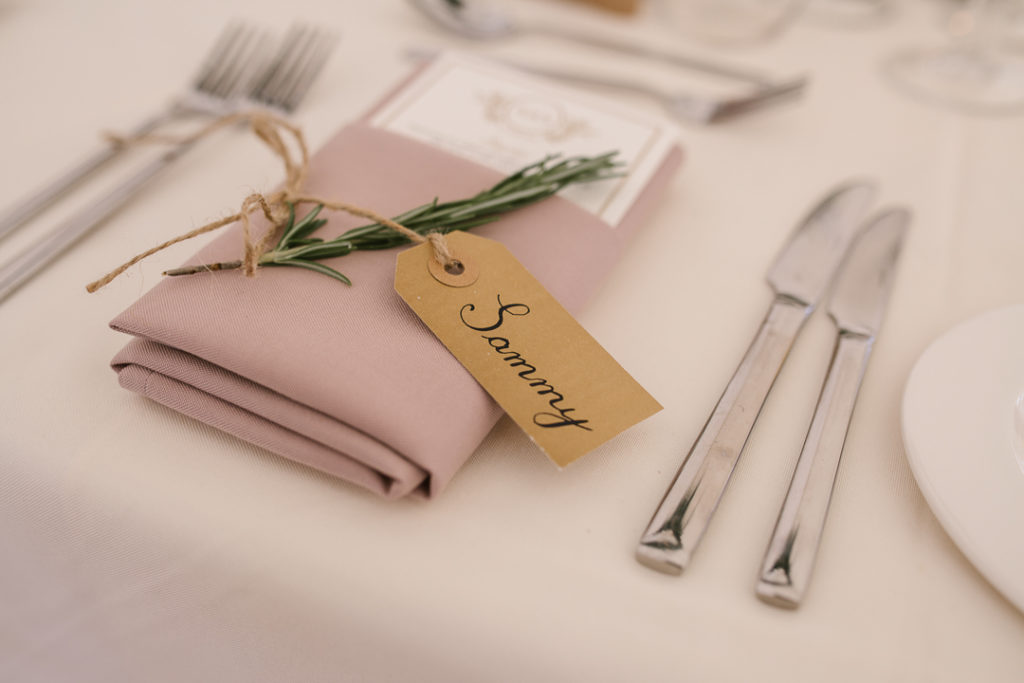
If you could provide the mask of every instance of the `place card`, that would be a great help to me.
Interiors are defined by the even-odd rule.
[[[456,231],[446,236],[456,267],[447,272],[435,258],[432,245],[425,243],[399,253],[395,279],[395,290],[498,404],[558,466],[565,466],[640,421],[659,411],[661,407],[588,333],[499,242]]]
[[[678,141],[678,132],[662,119],[619,108],[612,103],[502,65],[451,52],[436,59],[371,119],[372,126],[424,142],[454,155],[508,174],[555,152],[564,156],[595,156],[615,150],[623,164],[620,177],[566,189],[559,194],[616,228]]]

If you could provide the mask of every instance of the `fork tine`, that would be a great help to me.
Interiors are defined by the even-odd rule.
[[[301,72],[303,65],[308,59],[315,46],[316,32],[312,27],[304,27],[300,33],[301,39],[299,48],[292,53],[286,69],[282,71],[269,95],[270,99],[275,105],[280,106],[284,92]]]
[[[211,79],[204,92],[209,95],[222,99],[228,99],[238,94],[239,87],[251,73],[254,66],[253,58],[259,47],[258,33],[254,28],[242,26],[239,31],[236,39],[225,53],[215,77]]]
[[[272,67],[252,93],[252,98],[260,103],[290,112],[304,95],[325,63],[333,47],[334,37],[311,28],[296,26],[290,29]]]
[[[249,26],[244,31],[236,50],[218,84],[216,95],[225,99],[230,99],[241,94],[258,65],[257,59],[262,41],[259,31]]]
[[[298,43],[297,39],[302,30],[294,26],[288,30],[277,51],[268,64],[262,75],[256,80],[250,93],[252,99],[262,102],[266,101],[266,95],[272,84],[276,82],[285,66],[286,61]]]
[[[295,109],[299,103],[304,97],[325,65],[334,47],[337,38],[332,34],[320,34],[315,44],[309,59],[305,62],[300,73],[293,78],[290,86],[282,98],[281,106],[284,110],[289,112]]]
[[[263,100],[269,105],[278,106],[279,94],[283,88],[293,79],[296,68],[310,48],[309,36],[310,30],[304,27],[300,27],[295,30],[291,43],[285,46],[281,62],[272,79],[269,80],[262,94]]]
[[[225,56],[232,50],[242,30],[242,26],[236,22],[231,22],[221,33],[204,60],[193,82],[193,89],[202,92],[207,92],[212,89],[212,85],[216,80],[223,64]]]

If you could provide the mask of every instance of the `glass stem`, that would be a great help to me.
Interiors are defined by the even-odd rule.
[[[960,10],[956,11],[950,21],[950,32],[954,40],[959,43],[960,49],[967,54],[971,54],[981,57],[985,51],[986,39],[990,33],[992,20],[989,15],[991,0],[967,0],[965,4]]]

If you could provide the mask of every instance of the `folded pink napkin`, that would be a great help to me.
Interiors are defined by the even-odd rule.
[[[110,323],[113,328],[135,336],[111,363],[124,387],[270,451],[393,498],[416,490],[430,496],[441,490],[493,426],[502,412],[471,376],[415,316],[392,289],[397,249],[356,253],[326,262],[352,278],[351,288],[320,274],[293,268],[265,268],[249,279],[236,270],[165,279]],[[313,156],[306,190],[312,195],[336,197],[392,216],[440,196],[441,201],[469,196],[497,182],[504,175],[434,147],[372,126],[366,118],[343,128]],[[673,148],[615,229],[559,196],[510,214],[474,232],[503,242],[569,311],[577,311],[615,262],[626,241],[643,220],[679,162],[681,152]],[[188,264],[238,259],[242,241],[236,225],[203,249]],[[333,213],[321,236],[328,238],[367,221]]]

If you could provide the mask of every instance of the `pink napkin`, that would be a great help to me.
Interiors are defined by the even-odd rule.
[[[393,284],[396,250],[357,253],[325,262],[352,278],[352,288],[319,274],[294,268],[266,268],[250,279],[235,271],[166,278],[115,319],[110,326],[136,337],[111,361],[122,386],[265,449],[393,498],[416,490],[430,496],[440,491],[490,430],[502,412],[477,383],[395,294]],[[344,128],[313,156],[307,188],[309,194],[340,198],[390,216],[439,197],[442,201],[469,196],[499,181],[502,174],[405,137],[370,126],[365,118]],[[557,196],[509,215],[474,232],[503,242],[569,311],[578,311],[615,262],[627,240],[649,212],[682,157],[677,147],[667,157],[615,229],[567,200]],[[242,237],[236,225],[203,249],[188,264],[238,259]],[[335,212],[320,234],[327,238],[366,222]]]

